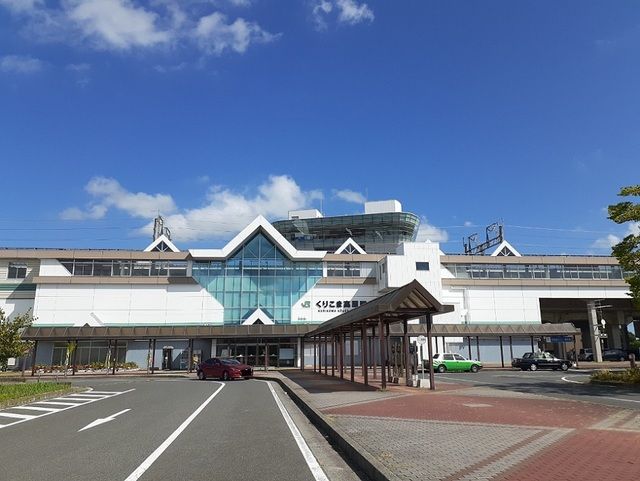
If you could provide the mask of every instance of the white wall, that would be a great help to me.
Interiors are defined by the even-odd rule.
[[[39,276],[66,276],[68,277],[72,275],[68,271],[58,260],[54,259],[42,259],[40,265]]]
[[[81,326],[87,323],[94,326],[104,324],[141,324],[221,324],[223,320],[223,309],[221,304],[199,285],[171,285],[167,286],[145,285],[77,285],[54,284],[38,286],[34,314],[38,318],[35,324],[46,325],[72,325]]]
[[[416,279],[433,295],[439,300],[441,293],[440,252],[438,243],[419,242],[414,243],[403,243],[398,249],[397,254],[393,255],[388,255],[379,263],[386,263],[386,268],[380,281],[380,289],[400,287]],[[429,262],[429,271],[416,271],[416,262]]]
[[[292,323],[318,323],[323,322],[349,310],[335,307],[318,307],[317,303],[330,302],[335,306],[337,302],[352,301],[352,300],[363,301],[369,301],[378,297],[378,287],[374,285],[336,285],[318,284],[304,295],[292,308]]]

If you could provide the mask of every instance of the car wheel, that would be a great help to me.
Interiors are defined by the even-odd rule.
[[[204,372],[202,371],[198,371],[197,374],[198,379],[201,380],[206,380],[206,376]]]
[[[480,370],[479,369],[478,365],[475,365],[475,364],[471,366],[470,370],[472,373],[476,373]]]
[[[536,371],[538,368],[539,367],[535,364],[531,364],[529,368],[530,371]]]
[[[229,378],[229,373],[226,371],[224,371],[222,376],[222,380],[225,381],[229,381],[230,377]]]
[[[567,371],[569,369],[569,365],[566,363],[562,363],[561,366],[562,371]]]
[[[442,364],[437,367],[437,372],[441,373],[445,373],[447,369],[445,365]]]

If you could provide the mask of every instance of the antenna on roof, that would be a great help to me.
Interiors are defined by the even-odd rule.
[[[152,240],[154,241],[163,235],[168,239],[171,240],[171,233],[169,228],[164,226],[164,220],[162,216],[158,215],[154,220],[153,238]]]
[[[483,255],[486,250],[501,243],[504,239],[503,226],[501,222],[495,222],[486,227],[485,231],[486,239],[484,243],[477,244],[478,233],[474,233],[465,239],[463,237],[464,253],[467,255]]]

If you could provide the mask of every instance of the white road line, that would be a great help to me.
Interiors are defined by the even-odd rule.
[[[606,399],[615,400],[623,402],[627,402],[640,403],[640,400],[636,400],[620,398],[604,396],[596,396],[600,399]]]
[[[36,407],[37,406],[16,406],[14,407],[9,408],[12,409],[16,409],[29,410],[40,411],[55,412],[61,410],[58,408]]]
[[[11,418],[29,420],[27,419],[32,419],[39,416],[32,415],[20,414],[4,412],[0,412],[0,416],[2,416]]]
[[[226,383],[221,383],[220,387],[199,406],[174,432],[154,451],[124,480],[127,481],[136,481],[145,473],[158,458],[175,440],[201,412],[215,397],[224,387]]]
[[[78,406],[81,404],[75,403],[64,402],[52,401],[39,401],[34,404],[58,405],[67,406]]]
[[[261,381],[266,382],[277,405],[303,456],[316,481],[329,481],[328,478],[324,472],[292,419],[276,393],[271,383],[267,381]]]
[[[23,418],[9,424],[0,424],[0,429],[22,423],[28,421],[71,409],[105,399],[121,395],[135,390],[135,388],[120,392],[113,392],[109,395],[104,397],[89,399],[83,399],[82,402],[63,402],[67,397],[55,398],[61,401],[50,400],[44,401],[37,401],[28,406],[15,406],[5,409],[21,409],[23,408],[35,410],[46,410],[50,411],[37,415],[29,416],[29,418]],[[50,406],[65,406],[54,409],[52,408],[42,408],[36,405],[42,405],[42,404]],[[5,417],[16,417],[14,416],[7,416],[5,412]],[[2,415],[4,411],[0,411],[0,415]]]
[[[110,395],[98,394],[90,394],[80,393],[76,393],[72,395],[75,397],[90,398],[105,398],[109,396]]]
[[[89,429],[114,420],[117,417],[131,410],[132,409],[128,408],[105,418],[101,418],[97,419],[79,430],[77,431],[80,432]]]
[[[564,381],[569,383],[582,384],[586,384],[586,383],[578,381],[576,381],[568,379],[567,378],[565,375],[564,377],[560,378]]]

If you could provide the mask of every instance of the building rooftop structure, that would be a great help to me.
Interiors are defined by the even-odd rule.
[[[399,245],[405,242],[411,242],[416,240],[419,223],[419,217],[412,213],[403,212],[400,202],[393,200],[387,201],[365,202],[365,213],[361,214],[334,216],[325,217],[315,209],[311,210],[293,211],[289,213],[289,219],[273,222],[273,226],[292,244],[298,249],[337,252],[346,240],[350,238],[367,253],[374,254],[394,253]]]

